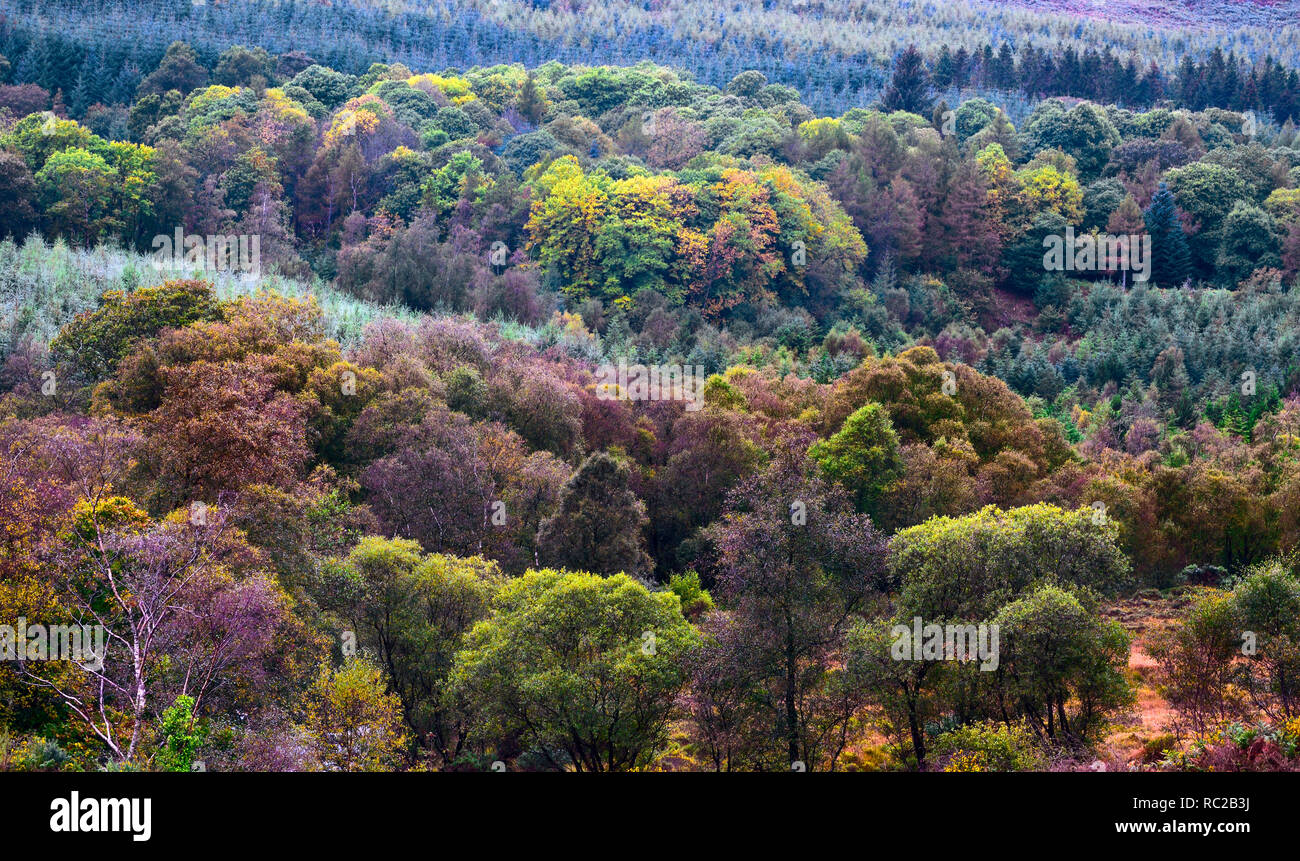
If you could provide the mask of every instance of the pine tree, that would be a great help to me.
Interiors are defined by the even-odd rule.
[[[928,113],[930,102],[930,79],[922,56],[914,44],[910,46],[899,56],[891,82],[882,99],[884,109],[889,112],[898,111],[907,111],[924,116]]]
[[[1003,42],[998,52],[994,75],[994,81],[997,86],[1004,89],[1012,89],[1015,84],[1015,62],[1010,43]]]
[[[89,106],[104,101],[104,94],[108,76],[101,57],[95,47],[91,47],[83,63],[75,86],[70,95],[71,108],[74,116],[82,117]]]
[[[534,75],[530,72],[521,88],[517,98],[516,107],[520,114],[531,124],[535,126],[540,120],[544,112],[544,101],[538,89]]]
[[[653,567],[653,562],[645,551],[642,533],[648,521],[644,505],[629,487],[629,468],[604,450],[589,456],[562,487],[557,510],[540,524],[537,539],[541,558],[545,564],[575,570],[585,570],[608,576],[621,572],[634,576],[647,576]]]
[[[1190,253],[1177,212],[1174,197],[1163,181],[1145,213],[1146,229],[1152,240],[1151,280],[1159,286],[1170,287],[1180,286],[1185,283],[1190,272]]]
[[[954,56],[954,70],[952,84],[958,88],[964,88],[969,82],[970,70],[972,58],[970,56],[965,47],[960,47]]]
[[[941,89],[945,89],[953,84],[955,75],[954,61],[949,47],[946,43],[942,45],[933,76],[934,85]]]
[[[996,261],[1000,248],[996,228],[987,220],[988,193],[974,162],[968,161],[960,165],[953,177],[943,202],[939,221],[943,230],[943,251],[957,266],[988,271]]]

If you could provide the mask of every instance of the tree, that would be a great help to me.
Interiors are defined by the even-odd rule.
[[[882,98],[882,104],[886,112],[905,111],[923,116],[928,115],[931,102],[929,74],[922,55],[914,44],[910,44],[897,58],[892,79]]]
[[[1120,135],[1104,110],[1096,105],[1083,101],[1066,111],[1044,111],[1041,115],[1037,109],[1027,124],[1026,130],[1036,143],[1035,149],[1057,148],[1074,157],[1078,167],[1080,178],[1086,182],[1096,178],[1108,161],[1111,150],[1120,143]]]
[[[871,403],[857,410],[846,420],[842,428],[827,440],[816,443],[809,450],[809,456],[817,463],[828,478],[842,483],[854,495],[858,511],[874,515],[881,496],[902,473],[902,462],[898,440],[886,409],[878,403]]]
[[[515,431],[533,448],[548,451],[562,457],[573,456],[581,440],[580,402],[573,390],[541,363],[518,363],[504,368],[488,382],[485,402],[478,406]]]
[[[666,461],[658,474],[651,506],[651,548],[660,572],[675,570],[687,561],[697,543],[692,538],[696,532],[716,519],[724,508],[727,492],[758,466],[763,453],[748,437],[743,421],[731,410],[707,409],[696,412],[684,412],[672,425],[671,442]]]
[[[250,484],[288,485],[296,478],[310,456],[303,407],[291,394],[276,390],[269,379],[250,363],[201,361],[162,369],[164,389],[161,405],[148,416],[150,434],[148,460],[165,498],[176,504],[195,499],[215,500],[221,490],[236,490]]]
[[[1157,662],[1162,693],[1179,713],[1180,722],[1197,734],[1201,734],[1238,713],[1238,706],[1228,692],[1237,675],[1234,659],[1242,647],[1241,626],[1230,594],[1208,589],[1195,592],[1188,609],[1173,623],[1153,633],[1146,649]]]
[[[747,692],[746,705],[756,713],[747,723],[756,736],[747,740],[759,767],[787,769],[802,761],[808,769],[834,768],[847,724],[858,708],[858,696],[845,682],[842,667],[844,634],[853,618],[867,611],[884,584],[886,544],[867,517],[854,512],[844,492],[817,476],[802,440],[789,440],[766,469],[742,483],[728,496],[728,513],[706,531],[716,558],[716,590],[725,612],[715,618],[702,667],[714,666],[717,679]],[[715,711],[700,715],[708,724],[720,717]]]
[[[753,70],[747,70],[735,76],[727,85],[726,92],[747,99],[754,99],[767,83],[767,78],[760,72]]]
[[[192,322],[220,320],[223,315],[222,306],[213,295],[211,282],[192,280],[169,280],[155,287],[144,287],[128,293],[114,290],[103,293],[96,309],[79,315],[62,328],[51,344],[51,352],[59,366],[78,382],[93,383],[111,375],[120,363],[140,341],[156,336],[165,329],[182,327]]]
[[[198,724],[194,713],[195,703],[194,698],[182,695],[178,697],[163,713],[161,721],[162,743],[154,755],[154,765],[160,770],[170,772],[191,772],[196,753],[206,738],[206,730]]]
[[[502,152],[502,158],[515,173],[522,176],[527,169],[544,161],[555,153],[563,153],[564,149],[551,133],[545,130],[536,130],[512,137]]]
[[[1262,268],[1281,268],[1282,260],[1279,251],[1279,232],[1277,224],[1272,216],[1259,207],[1245,202],[1238,202],[1225,219],[1221,231],[1221,240],[1216,260],[1218,279],[1225,287],[1234,287],[1247,278],[1256,270]]]
[[[661,108],[652,115],[654,122],[646,155],[647,163],[656,168],[678,170],[707,147],[707,136],[702,126],[683,118],[672,108]]]
[[[964,161],[955,171],[943,201],[938,223],[942,229],[942,248],[946,256],[958,267],[989,271],[997,259],[1001,242],[996,224],[991,218],[991,204],[987,188],[974,161]]]
[[[1048,247],[1048,237],[1063,238],[1069,223],[1056,212],[1048,211],[1035,217],[1016,241],[1005,247],[1003,261],[1009,273],[1010,284],[1019,292],[1032,295],[1044,282],[1046,277],[1050,277],[1046,271],[1049,260],[1043,249]]]
[[[1300,217],[1291,222],[1283,241],[1282,252],[1283,265],[1288,274],[1293,275],[1300,271]]]
[[[593,178],[585,175],[574,157],[564,156],[554,161],[538,181],[541,193],[535,193],[528,222],[529,248],[535,249],[540,263],[555,270],[565,291],[581,298],[597,289],[595,236],[608,204],[608,195]]]
[[[1233,590],[1232,603],[1245,634],[1234,632],[1241,652],[1245,654],[1245,686],[1257,706],[1266,714],[1278,721],[1288,720],[1300,712],[1300,582],[1288,568],[1286,559],[1272,559],[1252,566],[1247,575]]]
[[[37,214],[32,204],[37,198],[37,187],[31,170],[21,155],[5,150],[0,150],[0,238],[11,237],[20,242],[37,224]]]
[[[1145,222],[1142,211],[1131,194],[1125,194],[1116,207],[1110,211],[1104,226],[1107,233],[1120,236],[1129,236],[1140,235],[1145,229]]]
[[[322,664],[317,677],[306,695],[306,714],[305,727],[322,767],[328,771],[360,772],[389,771],[396,766],[406,742],[401,725],[401,708],[398,696],[387,692],[382,669],[362,657],[346,659],[342,667],[336,669],[327,664]]]
[[[546,105],[545,98],[537,85],[535,76],[531,71],[520,88],[515,105],[521,116],[534,126],[539,123],[545,111]]]
[[[222,85],[246,87],[259,84],[262,89],[274,78],[273,62],[269,54],[261,46],[250,49],[240,45],[233,45],[222,52],[212,75],[215,82]]]
[[[82,149],[69,149],[52,154],[35,176],[45,221],[52,232],[65,235],[82,245],[92,245],[100,239],[118,232],[123,225],[112,205],[118,174],[99,154]]]
[[[600,772],[638,769],[650,765],[664,744],[677,695],[688,679],[688,662],[699,638],[681,614],[679,598],[671,592],[651,592],[624,574],[605,577],[582,572],[546,570],[529,572],[502,588],[492,602],[491,616],[471,629],[452,671],[457,692],[477,711],[482,739],[499,744],[516,737],[530,757],[550,768]]]
[[[946,669],[944,664],[934,661],[903,661],[895,658],[893,646],[896,638],[893,632],[896,622],[910,628],[911,619],[856,621],[847,633],[845,646],[846,664],[851,684],[865,691],[869,700],[883,712],[886,726],[893,736],[910,744],[914,763],[917,767],[925,765],[927,750],[926,723],[939,715],[943,705],[934,690],[938,678]]]
[[[963,101],[956,110],[953,118],[954,122],[954,131],[959,141],[963,143],[993,123],[1002,110],[988,100],[977,97]]]
[[[1184,284],[1190,273],[1190,257],[1187,243],[1174,201],[1174,197],[1167,184],[1162,182],[1145,214],[1146,231],[1152,241],[1151,281],[1161,287],[1176,287]]]
[[[474,623],[487,616],[490,601],[506,581],[495,564],[477,557],[469,559],[434,554],[425,556],[414,541],[370,536],[362,539],[343,561],[327,569],[325,603],[341,612],[359,632],[359,644],[373,650],[388,677],[391,690],[400,698],[404,719],[418,744],[438,755],[447,766],[461,755],[471,727],[465,709],[451,695],[449,680],[452,663],[464,635]]]
[[[1074,177],[1050,164],[1034,168],[1032,164],[1014,175],[1019,187],[1015,203],[1022,214],[1022,226],[1028,226],[1024,219],[1034,221],[1048,215],[1056,215],[1072,224],[1078,224],[1083,218],[1083,194],[1078,182]]]
[[[654,565],[644,549],[643,531],[648,522],[644,504],[629,487],[629,466],[606,452],[594,452],[562,486],[556,512],[541,522],[537,537],[540,556],[544,563],[576,570],[590,570],[603,575],[625,573],[635,576],[647,576]]]
[[[296,74],[290,83],[306,90],[328,109],[333,110],[344,104],[348,99],[356,80],[355,76],[344,74],[314,63]]]
[[[487,459],[486,430],[459,414],[443,409],[430,409],[416,419],[416,426],[401,430],[391,442],[392,453],[373,461],[362,473],[361,482],[379,519],[390,533],[419,541],[429,550],[470,555],[480,554],[491,529],[492,502],[499,500],[498,479]],[[371,447],[367,419],[386,404],[382,400],[366,410],[358,420],[351,438],[355,444]]]
[[[1176,200],[1179,209],[1190,219],[1189,236],[1193,230],[1196,239],[1188,246],[1194,270],[1206,279],[1212,275],[1220,241],[1223,222],[1238,201],[1248,200],[1252,197],[1250,188],[1237,170],[1207,160],[1172,169],[1165,174],[1165,181]]]
[[[157,69],[144,78],[139,87],[138,95],[163,94],[170,90],[177,90],[184,96],[203,84],[207,78],[207,69],[199,64],[197,52],[193,48],[181,41],[176,41],[169,46]]]
[[[993,619],[1001,635],[998,678],[1008,717],[1022,714],[1044,739],[1079,743],[1088,738],[1108,711],[1131,701],[1132,695],[1122,673],[1128,662],[1129,637],[1118,622],[1098,619],[1095,608],[1068,590],[1043,582],[1001,609]]]
[[[1046,582],[1066,588],[1084,587],[1105,594],[1117,592],[1129,581],[1129,562],[1117,545],[1118,527],[1110,518],[1094,518],[1095,512],[1087,507],[1073,512],[1042,503],[1004,511],[992,506],[962,517],[938,517],[897,533],[891,542],[890,566],[901,587],[896,601],[904,617],[920,616],[927,621],[983,621],[1036,584]]]
[[[102,743],[116,762],[134,761],[149,734],[149,719],[179,695],[192,696],[197,710],[209,693],[267,658],[284,616],[275,586],[247,566],[248,546],[229,529],[228,512],[218,507],[180,513],[156,524],[127,498],[108,495],[102,476],[85,484],[90,493],[73,507],[71,527],[50,570],[51,585],[76,626],[102,626],[105,641],[100,653],[83,663],[80,683],[67,684],[33,664],[24,670],[33,683],[54,690],[71,713]],[[158,696],[171,686],[173,696]]]

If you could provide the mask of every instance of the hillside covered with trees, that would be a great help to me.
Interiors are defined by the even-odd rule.
[[[925,48],[835,31],[846,3],[765,31],[777,3],[720,21],[716,55],[640,16],[611,64],[560,24],[585,14],[592,34],[608,23],[591,6],[532,4],[502,25],[499,10],[379,9],[228,2],[149,18],[120,4],[48,4],[40,20],[21,2],[0,31],[0,467],[0,619],[103,627],[108,641],[101,663],[0,661],[0,769],[183,770],[624,770],[1296,770],[1300,761],[1300,80],[1282,28],[1244,48],[1245,28],[1226,30],[1198,57],[1153,36],[1092,22],[1075,37],[1004,41],[960,16],[1024,27],[1060,14],[967,7],[901,33]],[[897,632],[917,622],[997,628],[991,660],[899,659]],[[1101,252],[1053,270],[1043,249],[1065,236],[1147,242],[1145,265]],[[256,13],[271,48],[219,41]],[[129,15],[142,38],[110,43],[91,25]],[[655,369],[649,390],[607,375],[618,365]],[[760,41],[763,31],[814,46],[801,55]],[[677,395],[654,388],[667,367],[687,374]],[[507,36],[522,61],[498,65]]]

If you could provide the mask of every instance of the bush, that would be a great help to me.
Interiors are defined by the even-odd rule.
[[[19,770],[28,771],[58,771],[70,760],[70,755],[60,747],[56,741],[46,739],[42,737],[36,737],[29,740],[19,753],[17,760],[17,766]]]
[[[1046,767],[1047,759],[1038,747],[1032,731],[1023,724],[1010,725],[988,722],[977,724],[969,724],[943,733],[934,739],[932,750],[944,764],[944,771],[1034,771]]]
[[[709,592],[701,587],[700,575],[694,570],[688,570],[682,573],[671,575],[668,584],[668,589],[679,597],[681,603],[683,615],[692,621],[714,609],[714,603]]]

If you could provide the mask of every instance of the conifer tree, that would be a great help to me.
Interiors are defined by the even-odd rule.
[[[589,571],[607,576],[622,573],[634,576],[648,576],[654,564],[644,549],[643,531],[647,523],[644,504],[629,487],[630,472],[627,465],[604,451],[591,454],[561,488],[558,511],[541,523],[537,539],[543,563],[556,567]]]
[[[883,106],[886,111],[906,111],[925,116],[928,112],[930,101],[930,78],[921,54],[915,45],[909,45],[898,59],[891,82],[882,99]]]
[[[1152,282],[1163,287],[1181,286],[1187,279],[1190,272],[1190,252],[1178,217],[1173,194],[1162,181],[1150,207],[1145,211],[1145,222],[1147,233],[1152,237]]]

